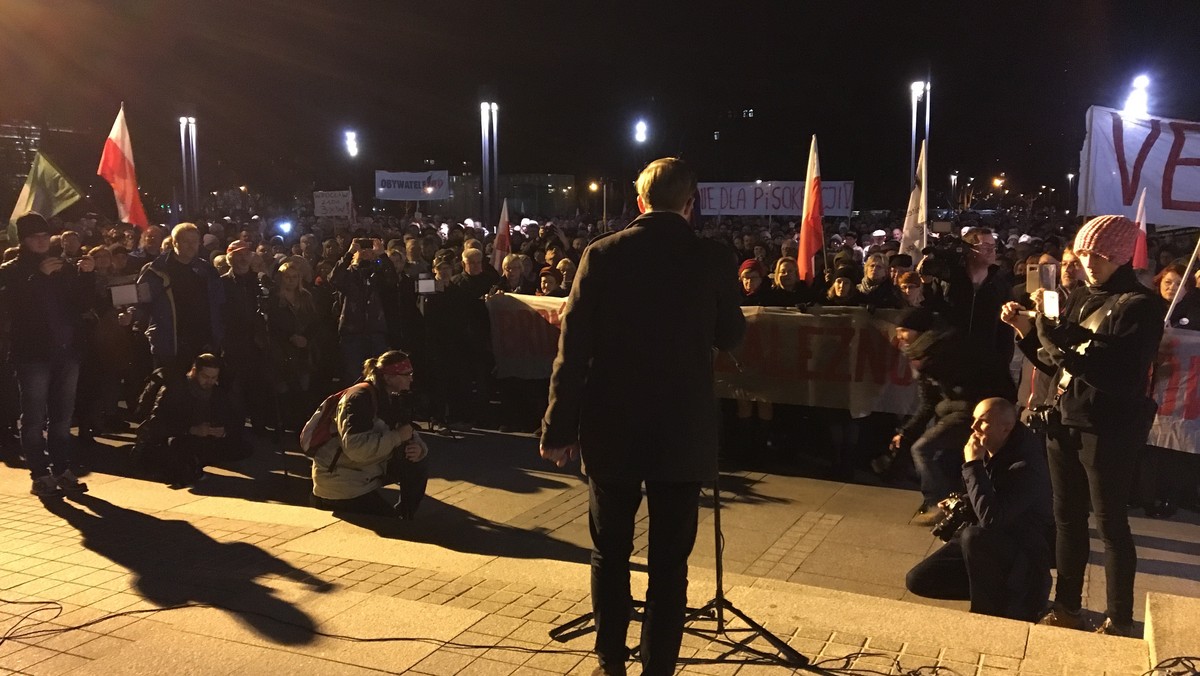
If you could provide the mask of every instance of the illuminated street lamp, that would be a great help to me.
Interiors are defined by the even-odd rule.
[[[634,140],[640,144],[644,144],[648,138],[648,124],[643,120],[638,120],[635,126]]]
[[[348,155],[352,158],[358,156],[359,150],[356,132],[348,129],[344,134],[345,147]]]
[[[1124,108],[1121,113],[1123,117],[1129,117],[1135,119],[1148,117],[1148,87],[1150,83],[1149,77],[1143,74],[1138,76],[1133,80],[1132,89],[1125,103]]]
[[[951,197],[951,203],[952,207],[956,206],[957,202],[956,197],[956,190],[958,179],[958,172],[957,170],[950,173]]]
[[[606,179],[601,179],[599,182],[595,181],[590,182],[589,189],[593,193],[603,189],[602,202],[602,222],[606,228],[607,226],[607,183]]]
[[[183,172],[183,198],[181,209],[185,214],[200,207],[200,195],[198,185],[198,171],[196,129],[196,118],[189,116],[179,117],[181,153]]]
[[[917,108],[927,87],[927,83],[922,81],[918,81],[910,83],[912,118],[911,126],[910,159],[910,189],[916,185],[916,141],[917,119]]]
[[[1068,209],[1067,213],[1069,214],[1073,203],[1073,199],[1074,195],[1073,186],[1074,179],[1076,178],[1076,174],[1072,173],[1067,173],[1068,185],[1068,199],[1067,201]]]

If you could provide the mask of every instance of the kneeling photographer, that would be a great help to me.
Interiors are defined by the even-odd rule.
[[[1052,555],[1049,537],[1053,526],[1052,497],[1048,466],[1036,436],[1018,420],[1015,406],[1005,399],[993,398],[981,401],[975,408],[970,437],[963,449],[962,477],[966,486],[966,496],[955,495],[939,504],[948,515],[933,531],[948,543],[910,570],[905,581],[909,591],[922,597],[952,600],[969,600],[971,612],[1027,621],[1035,620],[1041,614],[1050,588]]]
[[[412,425],[410,411],[402,398],[412,387],[413,366],[407,353],[394,350],[364,361],[362,381],[326,400],[302,433],[302,444],[316,435],[320,436],[312,448],[313,503],[321,509],[355,512],[412,519],[425,493],[428,477],[427,462],[428,448]],[[388,484],[398,484],[401,495],[398,504],[393,504],[378,490]],[[309,426],[327,428],[312,433]]]

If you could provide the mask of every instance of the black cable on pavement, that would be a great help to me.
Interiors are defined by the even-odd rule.
[[[190,608],[211,608],[244,615],[252,615],[306,631],[316,636],[355,643],[404,642],[429,644],[439,648],[450,648],[466,650],[488,650],[495,649],[526,654],[554,654],[591,656],[592,650],[535,648],[498,644],[469,644],[427,637],[363,637],[326,632],[257,611],[239,609],[211,603],[185,603],[162,607],[114,612],[77,625],[43,629],[19,630],[39,612],[53,611],[54,615],[48,619],[36,620],[37,625],[51,622],[62,614],[62,605],[55,601],[19,601],[0,598],[0,605],[27,605],[36,607],[17,617],[17,622],[0,636],[0,646],[10,640],[34,639],[85,629],[116,618],[141,615],[150,615],[162,612]],[[901,665],[897,656],[885,653],[857,652],[841,657],[831,658],[812,663],[808,667],[793,669],[792,673],[808,672],[853,675],[865,674],[886,676],[891,673],[863,667],[850,667],[854,660],[869,657],[891,657],[892,663],[888,668],[903,676],[962,676],[951,668],[937,665],[926,665],[906,670]],[[1180,656],[1163,660],[1141,676],[1185,676],[1200,675],[1200,657]]]

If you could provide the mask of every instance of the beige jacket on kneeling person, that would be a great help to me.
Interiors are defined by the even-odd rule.
[[[314,454],[312,471],[313,495],[328,500],[344,500],[356,498],[382,487],[388,461],[397,453],[403,459],[403,448],[411,439],[421,447],[421,454],[415,461],[423,460],[428,454],[428,447],[411,425],[404,424],[395,429],[378,416],[373,395],[386,407],[386,397],[379,393],[357,388],[340,401],[335,419],[337,433]]]

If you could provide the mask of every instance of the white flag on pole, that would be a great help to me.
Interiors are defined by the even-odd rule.
[[[925,160],[926,146],[923,140],[917,165],[916,182],[910,197],[903,228],[900,252],[912,256],[914,267],[922,258],[921,252],[925,245],[926,235],[925,230],[928,219],[926,211],[927,199],[925,181]]]

